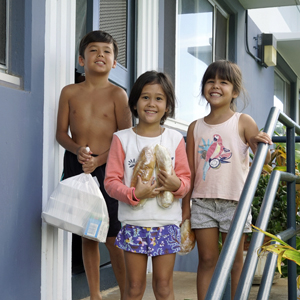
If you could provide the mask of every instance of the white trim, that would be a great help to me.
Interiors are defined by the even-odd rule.
[[[75,31],[76,1],[70,0],[46,0],[45,43],[44,100],[44,123],[43,170],[43,186],[42,199],[44,208],[50,195],[59,181],[62,170],[63,149],[58,144],[55,140],[56,120],[59,97],[62,88],[66,85],[74,81]],[[43,222],[42,227],[42,241],[41,300],[72,300],[71,283],[71,234],[48,225]]]
[[[189,124],[190,123],[181,120],[177,120],[172,118],[167,118],[167,119],[164,124],[166,127],[182,131],[183,132],[187,132]]]
[[[137,60],[137,76],[149,70],[158,70],[158,40],[159,36],[158,33],[159,1],[155,0],[147,1],[149,0],[138,0],[138,23],[137,27],[138,33],[137,41],[138,39]]]
[[[21,85],[21,79],[18,77],[4,73],[0,71],[0,81],[2,81],[12,84],[19,86]]]

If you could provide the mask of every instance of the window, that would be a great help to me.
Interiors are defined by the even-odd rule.
[[[6,0],[0,0],[0,68],[2,69],[6,69],[7,59],[7,5]]]
[[[135,30],[134,26],[135,22],[135,1],[119,0],[94,0],[90,6],[91,1],[81,0],[76,0],[76,48],[75,63],[76,72],[80,74],[84,72],[84,70],[78,63],[78,46],[81,39],[86,33],[95,30],[102,30],[107,32],[112,35],[117,42],[119,48],[116,68],[110,71],[109,80],[115,84],[120,86],[127,91],[130,91],[133,81],[133,66],[135,62],[134,58],[135,52],[134,48],[135,40]]]
[[[177,28],[176,37],[176,70],[175,81],[176,93],[178,101],[178,107],[176,111],[176,119],[190,123],[191,121],[208,114],[209,109],[205,101],[200,101],[201,79],[208,65],[215,60],[223,59],[227,59],[228,30],[229,16],[215,1],[203,0],[178,0]]]
[[[109,32],[114,38],[117,42],[119,48],[118,61],[123,67],[127,68],[127,34],[127,0],[113,0],[115,1],[107,0],[100,0],[100,29]]]
[[[22,55],[24,51],[24,14],[24,1],[18,1],[0,0],[0,84],[10,87],[19,89],[21,86],[21,76],[23,73],[24,63]],[[14,51],[10,50],[14,48]]]
[[[291,90],[290,83],[278,70],[274,73],[274,106],[278,107],[280,109],[289,116],[289,112],[290,92]]]

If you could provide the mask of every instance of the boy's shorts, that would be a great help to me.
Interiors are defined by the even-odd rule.
[[[118,218],[118,200],[110,197],[106,192],[104,186],[105,170],[106,164],[96,168],[91,174],[94,178],[95,175],[100,185],[100,190],[106,202],[107,207],[109,216],[109,224],[108,237],[116,237],[121,228],[121,224]],[[66,150],[64,157],[64,168],[62,178],[62,180],[83,173],[82,166],[78,161],[76,155]]]
[[[172,254],[180,251],[181,236],[179,227],[175,225],[166,225],[162,227],[147,227],[135,226],[126,224],[120,231],[117,236],[115,243],[117,247],[123,250],[135,253],[145,254],[149,256],[155,256],[168,254]]]
[[[238,203],[238,201],[218,199],[196,198],[192,198],[191,219],[191,225],[192,229],[215,228],[219,228],[219,231],[226,233],[228,232]],[[250,209],[247,219],[243,232],[246,233],[252,232],[251,226],[252,218],[251,211]]]

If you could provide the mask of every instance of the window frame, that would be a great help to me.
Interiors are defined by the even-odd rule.
[[[11,14],[10,7],[10,0],[6,0],[6,50],[5,56],[6,65],[0,64],[0,85],[2,85],[14,88],[20,89],[22,84],[21,77],[16,76],[10,74],[11,70],[10,69],[10,50],[9,46],[11,42],[10,35],[10,33],[9,35],[11,29],[9,25],[10,21],[10,12]]]
[[[228,59],[229,39],[229,26],[230,14],[227,13],[221,6],[217,1],[213,0],[207,0],[213,7],[214,8],[213,13],[213,36],[212,55],[212,59],[213,63],[215,61],[216,53],[216,39],[217,19],[217,10],[225,17],[227,21],[226,28],[226,59]]]
[[[278,68],[275,68],[274,71],[274,75],[276,74],[284,83],[284,87],[283,112],[289,116],[290,116],[291,98],[291,83],[283,74]],[[275,82],[274,84],[274,97],[275,95]]]
[[[0,72],[5,73],[7,73],[8,69],[9,55],[8,47],[9,43],[9,33],[8,35],[9,29],[9,1],[11,0],[5,0],[6,2],[6,29],[5,27],[6,33],[6,37],[5,54],[5,65],[4,65],[0,63]]]

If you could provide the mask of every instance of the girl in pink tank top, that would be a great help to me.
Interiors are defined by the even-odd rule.
[[[192,227],[195,231],[199,257],[199,261],[197,273],[197,288],[198,300],[204,299],[210,283],[219,255],[218,239],[221,231],[223,243],[225,239],[248,172],[249,165],[248,158],[248,147],[255,153],[259,142],[272,144],[271,138],[265,132],[260,132],[254,120],[248,114],[235,113],[235,103],[237,98],[244,89],[242,83],[242,75],[238,66],[230,61],[220,60],[209,65],[202,79],[202,95],[210,105],[211,111],[207,116],[191,123],[188,129],[186,146],[189,164],[191,171],[191,188],[189,192],[183,199],[182,207],[183,211],[183,220],[191,218]],[[231,297],[233,300],[243,264],[243,248],[245,233],[244,233],[241,240],[231,272]],[[250,232],[251,217],[251,212],[248,219],[249,224],[245,228],[243,232]],[[266,162],[270,160],[270,151],[266,157]]]

